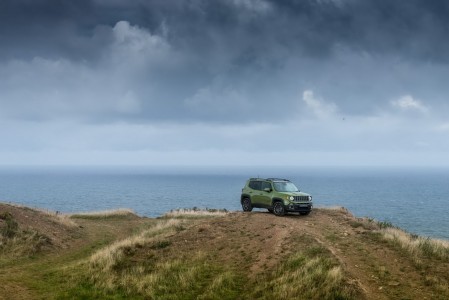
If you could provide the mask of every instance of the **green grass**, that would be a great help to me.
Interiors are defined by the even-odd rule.
[[[210,231],[204,218],[228,214],[222,211],[193,210],[181,211],[156,219],[138,218],[130,214],[93,214],[70,216],[83,227],[75,227],[81,239],[86,241],[74,249],[23,256],[4,265],[0,259],[0,279],[19,284],[27,288],[31,294],[22,298],[54,299],[266,299],[358,299],[361,293],[332,253],[309,234],[288,236],[288,249],[267,252],[266,262],[262,261],[257,275],[250,270],[251,263],[261,250],[256,251],[236,241],[236,236],[245,236],[245,229],[232,230],[237,234],[226,238],[226,248],[192,248],[197,250],[190,252],[190,248],[183,238],[198,232],[202,236]],[[363,239],[371,239],[375,245],[393,247],[420,259],[439,259],[443,263],[448,263],[449,251],[445,243],[405,233],[385,224],[376,226],[377,231],[363,235]],[[449,296],[449,288],[445,280],[430,273],[423,275],[423,282],[442,295]],[[35,239],[39,241],[39,237],[15,227],[13,220],[7,225],[5,215],[2,220],[2,233],[10,232],[10,240],[15,239],[21,234],[28,234],[25,244],[30,244]],[[386,267],[376,265],[372,272],[383,281],[389,282],[391,275]],[[337,232],[326,231],[324,237],[326,241],[341,242]],[[234,260],[222,254],[224,249],[229,249],[243,260]],[[363,219],[348,223],[353,228],[365,227]],[[274,224],[264,224],[271,229]]]
[[[66,249],[54,246],[48,237],[30,228],[22,228],[16,225],[15,219],[5,215],[0,224],[1,233],[0,238],[0,280],[1,284],[21,287],[19,295],[12,294],[0,295],[5,297],[14,296],[22,299],[68,299],[62,296],[73,284],[72,270],[77,274],[84,271],[80,266],[79,262],[84,260],[100,249],[112,243],[117,237],[131,234],[139,228],[143,229],[154,224],[154,220],[146,219],[138,219],[131,215],[127,217],[110,215],[106,218],[99,218],[95,219],[83,218],[75,219],[78,224],[73,223],[73,219],[66,218],[60,219],[64,222],[59,222],[59,215],[39,211],[44,222],[54,221],[72,228],[70,239],[73,248]],[[91,295],[80,298],[91,299]],[[104,299],[103,295],[97,299]],[[6,291],[11,294],[11,289]],[[31,213],[37,210],[30,210]],[[94,296],[95,291],[91,291]]]
[[[355,299],[356,291],[344,281],[343,273],[339,265],[332,257],[328,250],[318,245],[311,247],[304,251],[296,252],[280,265],[274,273],[266,275],[260,282],[252,296],[258,299]]]
[[[57,294],[56,298],[61,299],[203,299],[236,299],[242,295],[243,281],[243,275],[229,267],[218,264],[212,255],[199,252],[173,255],[177,249],[171,249],[173,243],[165,238],[185,229],[196,220],[193,220],[190,213],[182,219],[180,215],[170,219],[168,218],[159,219],[149,228],[138,234],[111,244],[93,253],[90,257],[63,270],[63,277],[70,278],[65,289]]]
[[[172,243],[163,237],[179,231],[179,227],[184,221],[179,219],[160,219],[154,226],[137,235],[110,245],[94,253],[89,259],[74,267],[70,273],[78,274],[74,279],[75,285],[61,295],[62,298],[103,297],[107,298],[111,295],[116,295],[118,300],[122,297],[158,299],[203,299],[234,299],[239,291],[237,276],[234,272],[212,262],[206,255],[198,253],[192,257],[192,253],[185,253],[186,257],[182,257],[166,259],[167,255],[160,251],[168,251]]]
[[[14,219],[10,212],[5,212],[1,214],[0,215],[0,220],[3,220],[5,224],[3,225],[5,226],[0,227],[0,238],[3,240],[14,237],[17,234],[18,230],[18,224]]]
[[[31,229],[24,229],[19,228],[18,224],[10,213],[7,212],[0,215],[0,219],[4,221],[3,225],[0,229],[0,266],[7,262],[25,256],[32,256],[38,254],[41,250],[43,248],[50,245],[51,243],[50,239],[45,235]]]
[[[411,257],[420,258],[428,258],[437,259],[445,262],[449,262],[449,242],[441,240],[422,237],[412,234],[406,232],[398,228],[391,227],[385,228],[380,231],[382,238],[393,243],[406,251]]]
[[[383,229],[392,228],[396,228],[396,226],[394,226],[391,222],[387,221],[382,221],[378,222],[378,224],[379,228]]]
[[[97,211],[91,212],[79,213],[68,215],[71,219],[76,219],[97,220],[120,219],[125,219],[130,217],[131,216],[135,215],[134,211],[133,211],[129,209],[114,209],[116,210]]]
[[[204,253],[198,253],[194,255],[189,254],[189,259],[176,259],[164,260],[154,256],[139,262],[134,261],[132,264],[126,263],[126,258],[122,257],[112,265],[108,272],[104,273],[100,267],[83,265],[77,266],[78,271],[70,271],[79,275],[74,278],[75,284],[69,289],[58,296],[62,299],[67,298],[79,299],[84,297],[88,299],[164,299],[236,299],[241,291],[241,281],[238,274],[223,266],[215,265]]]

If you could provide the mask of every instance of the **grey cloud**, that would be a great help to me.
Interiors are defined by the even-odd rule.
[[[156,32],[164,21],[170,31],[170,42],[181,49],[198,51],[202,54],[220,50],[213,47],[224,46],[238,58],[248,51],[257,56],[281,48],[290,54],[318,56],[330,55],[334,46],[343,44],[357,51],[366,51],[376,53],[395,53],[428,60],[446,60],[448,21],[449,6],[446,1],[435,1],[413,0],[404,2],[383,0],[375,1],[358,1],[306,0],[302,1],[284,0],[273,1],[265,0],[228,0],[210,1],[200,0],[178,1],[95,1],[83,0],[72,2],[57,0],[38,1],[6,0],[0,4],[1,30],[2,45],[10,45],[11,49],[20,50],[16,55],[27,53],[31,56],[58,53],[62,56],[78,55],[82,57],[98,49],[87,45],[93,41],[89,37],[98,25],[114,26],[120,19]],[[2,46],[3,51],[9,47]]]
[[[1,104],[3,113],[13,118],[38,119],[73,118],[91,122],[213,122],[224,123],[257,121],[260,115],[272,122],[298,117],[297,112],[308,112],[301,93],[309,90],[335,104],[343,115],[369,115],[389,108],[390,102],[407,94],[432,103],[428,106],[444,107],[449,88],[443,79],[449,76],[446,66],[449,47],[447,15],[449,8],[445,1],[332,0],[276,1],[263,0],[115,1],[85,0],[73,2],[50,0],[45,1],[5,0],[0,5],[0,24]]]

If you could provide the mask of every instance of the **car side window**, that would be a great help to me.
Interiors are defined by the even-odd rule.
[[[262,182],[262,190],[265,190],[267,188],[271,190],[272,190],[272,187],[270,182]]]
[[[261,190],[262,188],[261,189],[262,185],[262,182],[260,181],[252,181],[249,183],[249,187],[255,190]]]

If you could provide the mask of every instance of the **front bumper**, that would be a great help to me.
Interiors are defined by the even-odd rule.
[[[289,212],[309,212],[312,210],[313,206],[313,204],[311,203],[291,203],[287,205],[285,205],[285,209]]]

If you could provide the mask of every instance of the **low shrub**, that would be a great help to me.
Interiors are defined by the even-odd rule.
[[[5,213],[0,214],[0,219],[4,221],[4,225],[0,227],[0,234],[4,239],[7,238],[12,238],[17,234],[18,230],[18,224],[14,219],[11,213],[7,212],[3,212]]]

